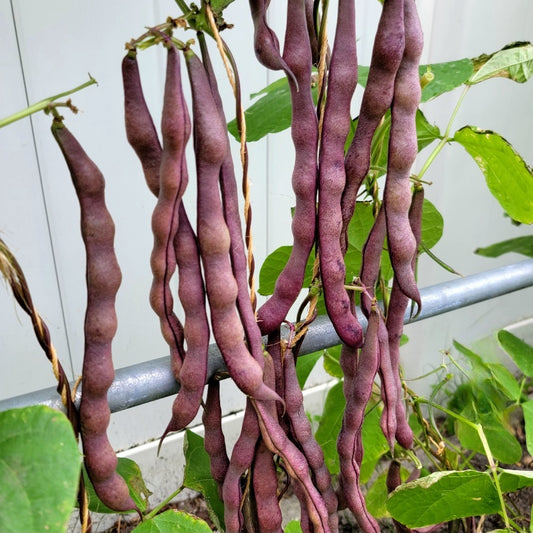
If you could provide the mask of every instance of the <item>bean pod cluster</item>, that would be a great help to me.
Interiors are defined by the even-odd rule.
[[[423,199],[421,186],[411,187],[410,173],[416,150],[415,116],[420,95],[418,68],[422,38],[414,0],[385,0],[375,39],[371,65],[352,142],[346,146],[352,123],[351,106],[358,79],[355,0],[339,0],[335,36],[330,51],[322,29],[326,17],[313,1],[287,0],[286,30],[283,45],[267,22],[268,0],[250,0],[254,52],[265,68],[286,72],[293,110],[291,128],[295,157],[290,178],[296,201],[292,226],[292,253],[275,286],[274,294],[256,310],[249,282],[249,220],[243,237],[238,191],[222,100],[204,34],[197,33],[201,53],[174,38],[175,23],[149,30],[150,44],[161,43],[166,51],[166,74],[160,134],[143,96],[135,41],[129,44],[122,65],[126,137],[140,161],[147,186],[156,199],[152,218],[153,246],[150,261],[153,277],[149,299],[169,348],[172,370],[180,388],[162,435],[185,428],[203,406],[206,449],[211,459],[211,470],[225,505],[225,531],[282,532],[282,514],[279,506],[281,482],[290,484],[300,503],[303,532],[338,532],[338,509],[349,507],[363,531],[377,533],[380,528],[366,507],[359,482],[363,456],[362,425],[377,377],[381,385],[381,427],[393,454],[396,444],[411,449],[414,438],[407,422],[400,374],[399,348],[404,316],[410,301],[421,305],[415,278]],[[134,507],[122,478],[116,474],[116,458],[104,434],[110,417],[105,396],[113,378],[110,344],[116,327],[114,300],[121,275],[113,253],[113,224],[103,202],[103,178],[59,120],[52,128],[67,160],[82,207],[82,230],[87,249],[88,302],[81,423],[87,470],[101,500],[120,512]],[[316,313],[317,292],[323,296],[325,309],[342,343],[340,363],[344,373],[345,412],[337,444],[340,467],[339,480],[333,481],[304,409],[295,363],[303,338]],[[361,270],[356,280],[347,279],[345,256],[349,246],[348,225],[357,209],[357,199],[369,170],[373,135],[388,111],[392,114],[384,194],[376,196],[375,222],[363,249]],[[241,433],[229,451],[222,428],[219,375],[210,379],[205,400],[209,340],[212,336],[224,358],[225,371],[247,398]],[[306,266],[313,252],[316,260],[308,318],[291,322],[288,314],[302,292]],[[376,299],[383,249],[387,248],[395,275],[385,308]],[[189,219],[185,193],[189,178],[186,150],[190,136],[194,154],[195,220]],[[314,66],[318,64],[322,106],[314,104],[311,89]],[[369,322],[365,333],[357,318],[357,303]],[[182,76],[189,78],[191,105],[184,95]]]

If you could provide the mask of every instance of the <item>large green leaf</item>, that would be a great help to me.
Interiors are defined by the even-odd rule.
[[[135,533],[211,533],[211,529],[207,523],[201,519],[197,517],[181,511],[170,509],[148,520],[144,521],[132,531]]]
[[[421,239],[427,249],[435,246],[441,238],[443,233],[444,220],[441,214],[435,206],[429,200],[424,199],[423,207],[422,222]]]
[[[475,84],[488,79],[496,77],[502,77],[507,78],[519,83],[524,83],[533,75],[533,45],[528,42],[519,42],[510,44],[491,55],[485,55],[474,59],[475,71],[468,81],[468,84]]]
[[[284,268],[290,256],[292,250],[292,246],[283,246],[278,248],[268,255],[261,267],[259,274],[259,286],[258,293],[265,296],[273,294],[276,282],[279,275]],[[303,287],[307,287],[311,284],[314,259],[314,253],[311,253],[307,263],[305,277],[304,275]]]
[[[136,462],[128,458],[122,457],[118,457],[117,473],[122,476],[128,486],[131,497],[141,512],[143,512],[147,509],[149,502],[148,500],[151,493],[146,486],[140,469]],[[93,486],[84,468],[83,473],[85,480],[89,503],[89,509],[94,512],[112,514],[116,514],[116,511],[109,508],[102,503],[96,494]],[[136,512],[132,509],[131,513]]]
[[[223,530],[224,520],[224,507],[223,503],[220,499],[216,482],[212,477],[210,469],[210,462],[209,457],[204,447],[204,439],[200,436],[190,430],[186,430],[184,441],[184,453],[186,461],[183,484],[186,487],[199,492],[203,495],[207,506],[210,518],[219,530]]]
[[[321,350],[309,354],[298,356],[296,363],[296,370],[298,382],[301,389],[303,389],[308,377],[318,361],[323,355],[323,351]]]
[[[361,483],[367,483],[371,478],[375,472],[376,467],[379,461],[389,450],[389,445],[380,427],[380,418],[382,410],[378,404],[369,408],[366,412],[362,428],[362,440],[364,449],[364,453],[360,471],[360,479]]]
[[[421,65],[419,71],[421,78],[429,69],[433,75],[432,81],[425,86],[422,91],[421,101],[425,102],[462,85],[471,77],[474,68],[472,59],[464,59],[428,65]],[[360,66],[358,83],[363,87],[367,84],[369,66]]]
[[[246,140],[249,142],[257,141],[270,133],[274,133],[282,131],[290,127],[292,114],[290,92],[287,78],[283,77],[272,83],[260,91],[250,96],[255,100],[249,108],[245,110],[246,130]],[[235,119],[228,123],[228,130],[238,141],[240,138]],[[317,86],[312,86],[311,90],[316,102],[317,94]]]
[[[388,499],[387,506],[390,513],[396,520],[410,528],[422,527],[465,517],[496,513],[500,510],[500,503],[497,492],[489,474],[470,470],[456,471],[437,472],[415,481],[403,484],[394,491]]]
[[[510,217],[517,221],[528,224],[533,223],[533,176],[531,168],[505,139],[496,133],[471,126],[466,126],[455,133],[453,140],[461,144],[472,157],[483,173],[490,191]]]
[[[522,373],[528,377],[533,377],[533,347],[528,344],[507,330],[500,330],[497,335],[498,341],[502,348],[513,360]]]
[[[533,236],[522,236],[495,243],[486,247],[476,248],[475,253],[487,257],[498,257],[504,254],[513,252],[521,254],[531,258],[533,258]]]
[[[81,455],[70,423],[63,413],[44,406],[33,406],[24,408],[8,410],[0,413],[0,532],[7,533],[61,532],[66,530],[68,521],[75,503],[80,472]]]
[[[316,440],[322,448],[324,455],[325,463],[331,474],[339,474],[339,460],[336,445],[337,437],[341,427],[345,404],[345,399],[343,393],[342,382],[339,382],[330,389],[326,398],[323,411],[318,428],[315,435]]]
[[[519,461],[522,455],[522,450],[520,444],[512,434],[508,431],[494,414],[486,414],[488,415],[478,416],[476,422],[480,422],[492,455],[498,460],[507,464],[512,464]],[[462,446],[467,449],[480,453],[485,454],[483,445],[476,430],[469,425],[460,421],[456,421],[456,432]],[[468,418],[474,419],[475,417],[472,410],[465,410],[462,414]]]

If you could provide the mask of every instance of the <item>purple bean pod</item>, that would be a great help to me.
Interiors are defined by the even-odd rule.
[[[145,99],[142,88],[136,50],[129,50],[122,62],[122,72],[124,96],[125,123],[127,138],[140,160],[148,187],[157,198],[159,194],[159,176],[162,150],[158,135]]]
[[[225,439],[222,429],[222,416],[220,400],[220,383],[218,379],[214,378],[209,381],[207,395],[204,409],[202,417],[202,421],[204,428],[204,447],[209,456],[211,473],[219,488],[219,494],[222,500],[222,488],[228,467],[229,463],[229,459],[227,453]]]
[[[347,250],[347,229],[355,208],[357,194],[360,187],[369,170],[372,141],[376,129],[392,102],[395,76],[401,61],[405,44],[403,15],[404,11],[404,0],[385,0],[375,38],[367,82],[363,95],[356,131],[345,158],[346,180],[346,186],[342,198],[342,208],[343,228],[341,237],[343,241],[343,249]]]
[[[416,303],[420,312],[421,302],[411,262],[417,253],[417,244],[410,225],[408,215],[411,201],[410,171],[417,154],[416,112],[420,99],[421,91],[418,66],[423,46],[423,36],[414,0],[405,0],[404,8],[405,40],[404,54],[396,77],[393,101],[391,111],[391,129],[390,133],[388,165],[384,196],[389,252],[397,283],[404,294]]]
[[[59,118],[55,118],[52,125],[52,131],[68,166],[80,206],[80,216],[81,230],[86,252],[86,269],[87,303],[84,327],[85,341],[82,375],[83,379],[82,397],[79,410],[81,435],[86,468],[97,495],[104,504],[118,512],[138,509],[129,494],[129,489],[123,478],[116,471],[118,460],[106,434],[110,418],[110,411],[107,399],[107,392],[114,379],[114,371],[112,357],[112,340],[117,330],[117,318],[115,308],[115,301],[122,277],[114,250],[115,225],[105,203],[105,180],[99,169],[88,156],[76,139]]]
[[[153,280],[150,292],[150,304],[160,320],[161,333],[169,346],[174,375],[178,378],[184,356],[182,325],[174,312],[174,302],[170,285],[170,281],[176,269],[176,259],[173,242],[178,228],[181,199],[187,183],[187,173],[184,165],[185,147],[190,134],[190,121],[182,90],[180,64],[180,55],[171,41],[167,48],[167,64],[164,100],[161,126],[163,141],[163,150],[161,160],[158,200],[152,216],[152,229],[154,237],[154,243],[150,262],[153,275]]]
[[[319,160],[318,240],[321,276],[325,303],[328,314],[337,333],[343,342],[353,347],[361,346],[363,336],[361,327],[351,310],[350,299],[344,286],[346,270],[341,243],[342,218],[341,211],[341,199],[346,180],[344,165],[344,147],[350,126],[350,104],[357,82],[357,60],[355,30],[355,8],[353,0],[339,0],[337,26],[333,48],[328,79],[327,99],[324,114]]]
[[[280,400],[279,396],[264,384],[261,363],[250,354],[244,342],[244,331],[236,307],[238,292],[238,286],[233,273],[229,254],[231,246],[230,234],[224,216],[218,183],[222,164],[226,158],[228,147],[225,124],[220,115],[203,65],[199,58],[188,48],[185,54],[191,86],[193,102],[194,138],[198,186],[197,231],[205,277],[206,289],[210,307],[212,331],[233,380],[244,393],[255,398]]]
[[[276,281],[274,293],[258,311],[258,321],[263,334],[267,334],[279,328],[302,288],[307,262],[315,240],[317,177],[316,157],[318,142],[318,126],[316,113],[311,91],[311,50],[305,20],[305,5],[299,0],[289,0],[287,10],[287,23],[284,48],[284,57],[295,76],[297,83],[288,78],[291,93],[292,111],[291,133],[295,150],[295,159],[292,177],[292,185],[296,200],[295,210],[292,222],[293,244],[289,260]]]

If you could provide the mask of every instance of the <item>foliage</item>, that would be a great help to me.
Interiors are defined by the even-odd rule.
[[[0,531],[8,533],[52,531],[57,532],[65,530],[76,499],[80,469],[81,456],[70,423],[63,414],[44,406],[33,406],[0,412],[0,490]]]

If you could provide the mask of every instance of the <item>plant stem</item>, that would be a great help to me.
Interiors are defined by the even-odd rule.
[[[46,110],[48,108],[53,104],[55,100],[68,96],[98,82],[89,74],[89,80],[75,88],[44,99],[30,106],[25,109],[11,115],[0,120],[0,128],[1,128],[37,112]]]
[[[433,150],[417,175],[418,179],[421,179],[442,149],[451,139],[450,134],[452,126],[461,105],[470,87],[471,86],[465,86],[448,122],[444,135],[441,139],[437,145]]]
[[[181,486],[174,492],[151,511],[143,517],[143,520],[148,520],[152,518],[159,513],[164,506],[165,506],[182,491],[186,487],[182,486]]]

